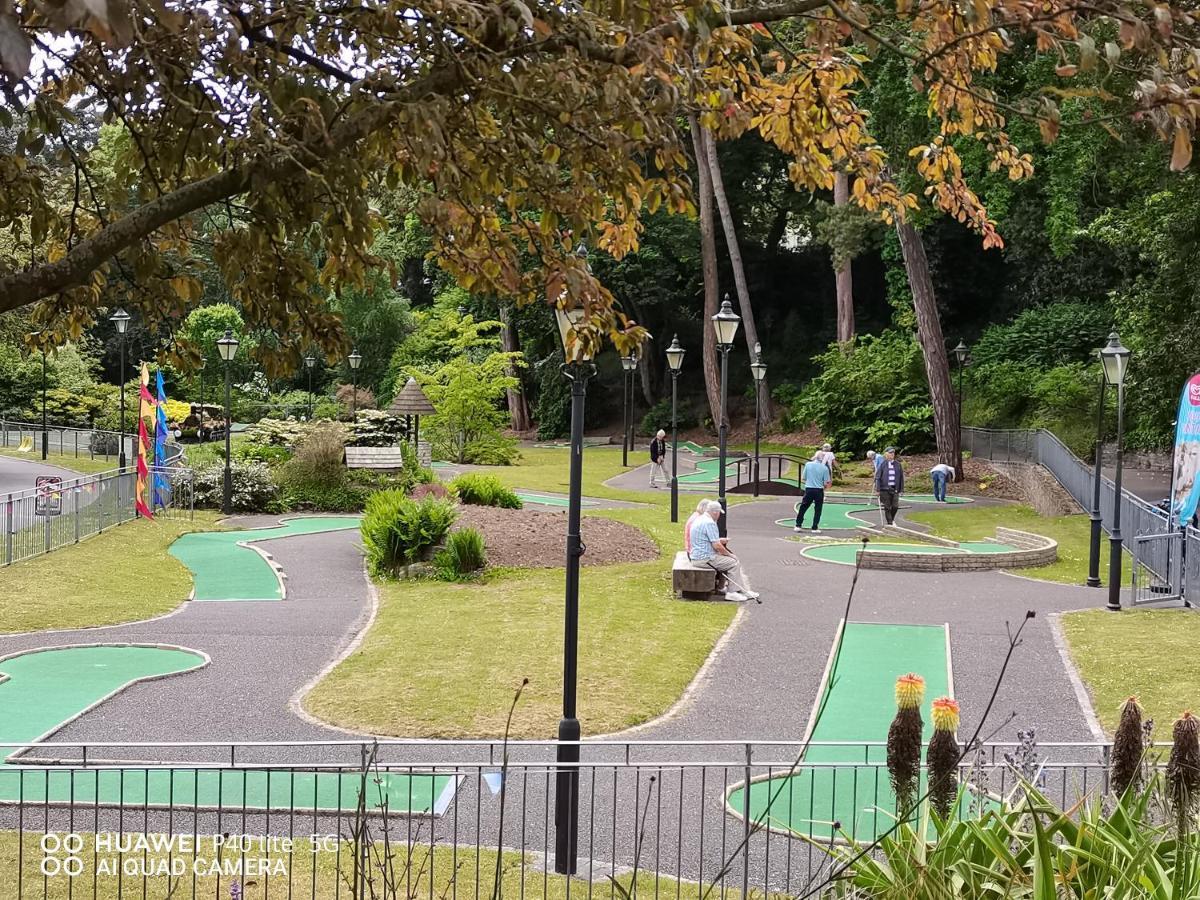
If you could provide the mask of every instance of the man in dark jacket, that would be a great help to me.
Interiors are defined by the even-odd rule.
[[[898,510],[899,498],[903,491],[904,485],[904,474],[900,463],[896,458],[896,447],[888,446],[885,451],[885,460],[876,469],[874,484],[887,524],[893,524]]]
[[[665,471],[664,465],[667,447],[665,439],[666,435],[664,430],[659,429],[650,445],[651,470],[650,475],[650,486],[656,489],[656,476],[661,476],[664,483],[669,483],[669,479]]]

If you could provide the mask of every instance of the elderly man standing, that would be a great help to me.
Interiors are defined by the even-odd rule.
[[[737,559],[727,547],[727,538],[720,537],[717,523],[722,513],[722,507],[718,501],[709,501],[705,515],[698,515],[691,526],[689,558],[692,562],[712,567],[718,574],[718,585],[723,579],[736,588],[742,588],[744,593],[737,590],[726,590],[725,599],[731,601],[742,601],[759,598],[759,593],[744,589],[744,579]]]
[[[887,524],[893,524],[899,507],[899,498],[904,488],[904,473],[900,463],[896,458],[896,447],[888,446],[885,451],[885,460],[876,470],[874,486],[879,496],[880,502]]]

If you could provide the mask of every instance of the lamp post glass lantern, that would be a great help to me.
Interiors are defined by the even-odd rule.
[[[560,765],[555,774],[555,845],[554,870],[561,874],[573,874],[576,869],[578,845],[578,773],[580,725],[577,715],[577,690],[580,556],[584,553],[580,530],[583,439],[586,385],[593,372],[591,342],[578,340],[576,328],[585,322],[586,312],[579,307],[570,309],[556,308],[556,316],[565,359],[563,373],[570,382],[571,392],[569,481],[565,571],[564,637],[562,714],[558,728],[557,760]]]
[[[311,422],[313,418],[313,402],[312,373],[316,363],[316,357],[310,353],[304,357],[304,362],[307,372],[307,381],[308,403],[307,420]]]
[[[109,317],[117,332],[120,351],[119,381],[120,385],[120,412],[118,462],[119,468],[123,470],[127,466],[126,451],[125,426],[125,365],[126,343],[125,337],[131,317],[123,308],[119,308]]]
[[[1117,390],[1117,421],[1113,519],[1110,535],[1109,579],[1107,608],[1111,611],[1121,611],[1120,596],[1123,541],[1121,529],[1123,450],[1123,426],[1124,385],[1131,353],[1121,343],[1118,335],[1115,331],[1110,334],[1107,344],[1100,352],[1105,381]]]
[[[348,362],[352,375],[352,421],[356,418],[357,408],[357,373],[362,361],[362,357],[355,347],[348,357]]]
[[[668,364],[671,377],[672,393],[671,419],[672,435],[672,459],[670,515],[672,524],[678,522],[678,496],[677,463],[678,438],[677,431],[677,380],[686,352],[679,342],[676,334],[666,352]]]
[[[231,363],[236,353],[239,342],[234,338],[230,329],[226,329],[224,336],[216,341],[219,353],[224,363],[225,390],[225,459],[222,512],[227,515],[232,513],[231,437]]]
[[[761,427],[761,385],[766,376],[767,367],[761,358],[761,343],[756,343],[754,349],[754,359],[750,366],[755,386],[755,435],[754,458],[754,496],[759,496],[760,484],[760,449]]]
[[[623,421],[622,427],[623,431],[622,442],[622,465],[628,467],[628,452],[630,448],[630,443],[629,439],[631,411],[630,410],[632,374],[636,366],[636,354],[630,354],[620,357],[623,374],[623,381],[622,385],[623,391],[622,401]]]
[[[719,455],[718,500],[723,510],[718,523],[720,536],[724,537],[727,533],[726,467],[728,426],[726,413],[728,388],[728,355],[740,324],[740,317],[733,311],[729,295],[726,294],[718,313],[711,317],[721,358],[719,421]]]

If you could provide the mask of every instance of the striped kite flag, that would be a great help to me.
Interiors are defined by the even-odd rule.
[[[146,493],[149,470],[147,462],[147,453],[151,445],[146,426],[146,418],[154,408],[155,402],[148,389],[149,375],[147,365],[142,364],[139,393],[140,399],[138,421],[138,455],[136,467],[136,484],[135,507],[139,515],[149,519],[153,518],[152,512],[146,502]]]
[[[165,412],[166,398],[163,378],[161,368],[156,372],[156,391],[157,395],[154,452],[154,458],[156,469],[153,479],[153,499],[152,508],[166,507],[168,496],[168,482],[166,476],[160,468],[165,457],[165,446],[167,435],[167,421]]]

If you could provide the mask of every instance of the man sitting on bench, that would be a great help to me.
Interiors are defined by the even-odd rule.
[[[696,565],[711,567],[717,571],[717,589],[721,591],[723,582],[729,582],[724,586],[726,600],[738,602],[758,598],[759,593],[743,588],[744,578],[741,574],[737,558],[728,550],[727,539],[719,536],[718,521],[723,511],[720,502],[710,500],[706,509],[707,514],[697,516],[691,527],[689,559]],[[741,590],[728,590],[730,585]]]

